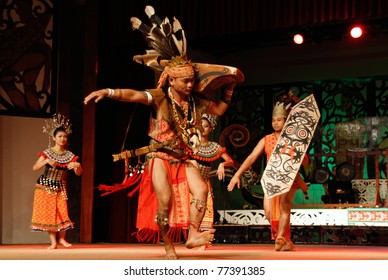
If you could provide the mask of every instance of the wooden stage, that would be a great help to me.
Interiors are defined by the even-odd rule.
[[[296,244],[296,251],[280,252],[274,250],[274,244],[213,244],[208,250],[186,249],[183,244],[176,245],[176,250],[180,260],[388,260],[388,247],[384,246],[351,246],[316,244]],[[102,244],[75,244],[70,248],[66,248],[60,247],[55,250],[46,250],[48,244],[14,245],[0,245],[0,260],[164,260],[164,248],[162,244]]]
[[[44,280],[55,279],[64,280],[74,276],[80,279],[104,280],[109,279],[157,279],[161,280],[182,279],[204,279],[288,279],[292,280],[317,279],[337,279],[341,276],[346,276],[355,280],[361,280],[378,275],[385,275],[388,262],[388,246],[351,246],[314,244],[316,245],[296,244],[296,251],[275,251],[273,244],[251,244],[215,244],[207,250],[186,249],[183,244],[175,245],[179,260],[167,260],[163,257],[165,253],[163,244],[75,244],[70,248],[59,247],[55,250],[46,250],[48,244],[20,245],[0,245],[0,275],[5,279],[39,279]],[[157,276],[148,276],[138,274],[128,275],[129,270],[138,272],[146,269],[151,270],[159,269],[170,271],[190,270],[200,274],[189,275],[185,274],[174,274]],[[248,272],[258,273],[262,269],[266,275],[239,275]]]
[[[219,210],[223,223],[215,225],[216,230],[215,239],[212,246],[208,250],[188,249],[182,244],[177,244],[176,248],[179,258],[183,260],[337,260],[388,260],[388,208],[342,207],[341,208],[303,209],[292,209],[291,224],[292,239],[296,246],[296,251],[280,252],[274,251],[274,243],[270,236],[270,228],[262,210]],[[70,248],[59,247],[55,250],[47,250],[48,244],[6,244],[0,245],[0,260],[164,260],[164,248],[162,244],[128,243],[124,244],[110,243],[97,243],[95,244],[75,244]]]
[[[59,247],[55,250],[47,250],[48,244],[22,244],[0,245],[0,275],[13,275],[17,279],[66,279],[71,275],[77,275],[79,279],[90,278],[95,280],[118,279],[144,279],[145,276],[126,275],[125,271],[161,268],[172,271],[183,268],[198,272],[205,271],[210,274],[202,275],[200,279],[243,279],[234,272],[239,271],[247,271],[252,268],[256,271],[265,270],[265,276],[254,275],[262,279],[308,279],[312,277],[320,279],[336,279],[341,275],[345,275],[355,280],[384,275],[388,264],[388,229],[386,215],[387,209],[349,209],[298,209],[292,211],[292,238],[296,246],[294,251],[274,251],[274,241],[270,239],[270,228],[260,210],[229,210],[221,211],[223,223],[215,225],[216,231],[214,244],[206,250],[188,249],[182,244],[176,244],[177,260],[166,260],[163,244],[128,243],[124,244],[111,243],[75,244],[70,248]],[[164,280],[173,277],[164,275],[157,278],[146,278]],[[186,273],[183,279],[198,279],[198,274],[193,278],[188,277]],[[230,270],[229,274],[220,275],[221,269],[223,273]],[[64,269],[70,273],[58,273]]]

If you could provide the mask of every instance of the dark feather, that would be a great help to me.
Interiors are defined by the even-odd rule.
[[[144,24],[141,20],[135,17],[132,17],[130,21],[131,21],[133,30],[137,29],[138,30],[142,32],[144,36],[147,36],[150,32],[151,28],[148,25]]]
[[[135,17],[131,18],[132,28],[140,31],[143,35],[149,47],[150,47],[160,54],[160,58],[170,60],[172,57],[186,55],[186,39],[181,25],[177,19],[175,18],[172,26],[168,18],[166,18],[162,21],[156,14],[152,6],[146,6],[145,11],[151,23],[151,27],[145,24]]]

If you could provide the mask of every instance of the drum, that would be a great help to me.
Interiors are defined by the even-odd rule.
[[[324,184],[329,180],[330,176],[330,170],[328,168],[324,167],[319,167],[315,170],[314,175],[314,179],[316,183],[320,184]]]
[[[344,163],[339,164],[336,169],[336,177],[341,181],[350,181],[354,179],[356,174],[356,169],[354,165],[350,163],[346,162],[342,162]]]

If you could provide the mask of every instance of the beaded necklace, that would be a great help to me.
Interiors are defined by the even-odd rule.
[[[175,99],[169,87],[168,90],[168,95],[171,100],[172,107],[172,111],[175,122],[178,124],[182,131],[182,137],[183,141],[187,144],[189,143],[189,136],[187,131],[188,125],[189,123],[192,127],[195,124],[196,120],[195,102],[189,94],[189,99],[187,103],[185,102],[183,105],[183,109]],[[193,108],[191,111],[191,107]],[[189,118],[190,116],[190,120],[188,120]]]

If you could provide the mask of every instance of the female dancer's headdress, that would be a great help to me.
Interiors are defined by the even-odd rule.
[[[202,118],[207,120],[210,124],[213,129],[217,126],[217,116],[210,114],[206,114],[205,112],[202,116]]]
[[[65,130],[67,134],[71,134],[72,132],[70,120],[66,117],[65,116],[58,113],[59,114],[54,114],[53,117],[48,120],[45,121],[45,125],[43,127],[43,133],[47,134],[49,137],[49,148],[51,145],[51,140],[54,135],[54,133],[57,129],[61,127]]]

